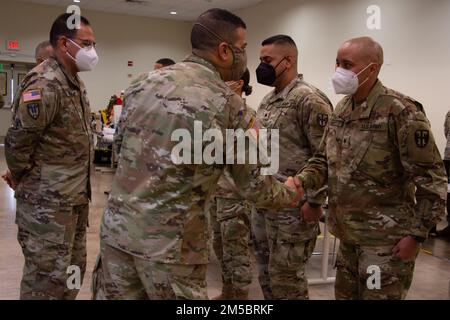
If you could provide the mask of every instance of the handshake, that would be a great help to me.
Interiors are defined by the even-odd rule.
[[[16,189],[16,185],[12,178],[10,171],[6,171],[2,176],[2,179],[7,183],[10,188],[14,190]]]
[[[300,206],[300,214],[302,219],[307,222],[317,222],[321,218],[323,214],[322,207],[319,205],[311,205],[305,200],[305,192],[302,186],[301,180],[297,177],[288,177],[285,182],[285,186],[292,190],[296,192],[296,196],[293,203],[292,202],[292,207]]]

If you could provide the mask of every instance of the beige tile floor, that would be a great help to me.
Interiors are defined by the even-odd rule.
[[[14,193],[0,180],[0,299],[19,299],[19,286],[23,264],[23,257],[16,239],[17,229],[14,222],[15,212],[15,206]],[[450,299],[450,242],[435,239],[431,239],[426,244],[417,261],[415,274],[412,286],[407,299]],[[90,226],[87,241],[88,251],[87,272],[84,283],[77,299],[90,299],[90,287],[91,275],[99,247],[98,233],[100,220],[106,199],[104,191],[108,189],[112,179],[112,174],[96,172],[92,178],[93,188],[93,201],[90,208]],[[218,295],[221,287],[220,272],[217,261],[213,255],[208,271],[208,293],[211,298]],[[333,299],[333,285],[315,285],[310,287],[310,299]],[[321,255],[315,255],[311,258],[308,268],[308,278],[316,278],[320,276]],[[256,270],[254,270],[254,280],[251,286],[251,299],[262,299],[262,295],[256,276]],[[0,172],[4,171],[6,167],[3,149],[0,145]],[[322,245],[322,239],[319,239],[316,249],[318,253]],[[330,265],[330,273],[334,272]]]

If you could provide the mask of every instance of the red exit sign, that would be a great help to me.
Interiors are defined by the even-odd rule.
[[[17,40],[7,40],[7,50],[20,50],[20,42]]]

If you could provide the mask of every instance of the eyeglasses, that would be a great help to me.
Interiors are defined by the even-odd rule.
[[[72,40],[76,40],[80,41],[82,46],[89,49],[95,48],[97,44],[95,41],[86,40],[84,39],[75,38]]]

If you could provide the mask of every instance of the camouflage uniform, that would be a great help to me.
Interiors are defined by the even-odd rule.
[[[331,231],[341,242],[337,263],[337,272],[335,289],[336,299],[403,299],[408,291],[413,274],[414,262],[403,262],[392,257],[392,249],[399,240],[408,235],[425,238],[432,225],[438,221],[444,212],[447,185],[442,161],[438,151],[427,119],[421,104],[406,96],[385,87],[378,80],[365,102],[358,106],[353,106],[352,96],[345,97],[338,105],[330,120],[318,153],[309,161],[308,165],[299,176],[307,193],[308,201],[319,203],[323,200],[323,193],[316,192],[328,182],[329,210],[328,223]],[[365,283],[369,275],[366,267],[371,265],[378,265],[381,270],[381,290],[369,290]]]
[[[318,233],[318,223],[303,221],[300,217],[298,208],[278,211],[269,210],[267,216],[263,210],[253,215],[254,235],[259,273],[260,283],[266,298],[281,299],[308,299],[307,280],[305,274],[305,266],[313,251]],[[280,177],[293,176],[302,168],[318,148],[329,117],[332,111],[332,106],[325,94],[303,80],[304,76],[300,75],[277,94],[274,90],[264,98],[257,112],[258,119],[262,127],[269,129],[279,129],[280,145]],[[265,248],[269,248],[270,253],[261,251]],[[263,279],[268,273],[270,279]],[[268,265],[265,264],[269,255]],[[270,282],[270,291],[267,287]],[[260,233],[266,231],[266,235]]]
[[[273,296],[272,291],[270,285],[269,264],[270,252],[269,243],[267,235],[266,224],[266,217],[267,211],[263,209],[259,208],[258,209],[254,208],[251,215],[251,233],[253,244],[254,254],[255,252],[256,265],[258,273],[258,280],[265,300],[272,300]]]
[[[213,247],[216,255],[221,265],[223,286],[221,298],[227,299],[247,297],[250,283],[252,279],[251,268],[251,259],[249,247],[250,233],[250,223],[251,205],[243,199],[237,194],[234,182],[228,170],[225,170],[224,175],[219,179],[217,191],[211,209],[211,220],[213,232]]]
[[[5,141],[5,156],[14,181],[18,183],[15,195],[17,199],[16,222],[19,228],[18,239],[25,257],[25,264],[21,286],[21,299],[74,299],[79,290],[68,290],[66,286],[67,268],[71,265],[78,266],[83,277],[86,263],[86,229],[88,217],[88,203],[90,195],[90,186],[89,175],[92,152],[92,137],[90,125],[90,108],[83,82],[77,76],[73,77],[54,58],[50,58],[32,70],[25,78],[21,84],[13,104],[12,126],[8,131]]]
[[[446,146],[444,156],[444,160],[450,160],[450,110],[446,115],[446,117],[444,125],[444,130],[446,138]]]
[[[121,153],[111,192],[101,225],[101,250],[99,262],[94,271],[94,298],[125,299],[135,297],[120,289],[133,285],[135,291],[137,286],[146,291],[144,298],[163,299],[169,296],[184,299],[195,298],[206,299],[206,266],[209,261],[209,240],[210,236],[209,219],[210,198],[225,167],[229,168],[241,196],[256,202],[263,206],[284,207],[292,203],[294,194],[270,176],[259,176],[259,167],[255,165],[191,164],[175,164],[179,156],[171,154],[177,142],[170,139],[175,129],[184,129],[185,134],[194,138],[194,144],[202,150],[206,146],[194,137],[195,121],[201,121],[203,128],[217,128],[225,137],[225,129],[249,128],[254,126],[254,120],[240,97],[229,89],[212,64],[192,54],[181,63],[149,73],[145,78],[131,86],[125,93],[125,108],[127,115],[120,124]],[[164,283],[146,288],[142,279],[161,275]],[[184,290],[177,290],[177,278],[184,281]],[[189,158],[194,153],[184,150]],[[155,273],[146,276],[142,273]]]
[[[446,114],[446,119],[444,125],[444,130],[446,138],[446,146],[444,154],[444,162],[447,174],[448,181],[450,181],[450,111]],[[450,194],[447,194],[447,218],[448,226],[446,227],[450,227]]]

